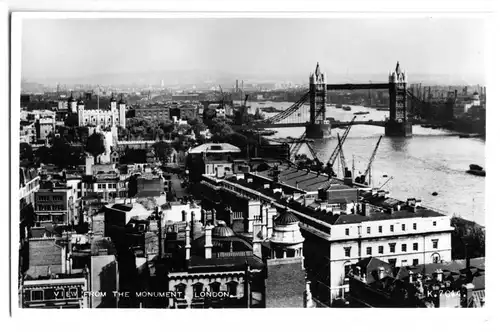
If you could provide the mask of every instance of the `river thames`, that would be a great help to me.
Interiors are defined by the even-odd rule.
[[[414,197],[422,199],[422,205],[427,206],[450,215],[457,215],[485,226],[485,178],[467,174],[470,164],[485,165],[485,140],[478,138],[459,138],[457,134],[446,130],[425,128],[413,125],[413,138],[385,137],[383,127],[364,125],[353,126],[343,147],[346,159],[350,169],[354,159],[355,173],[364,172],[379,136],[383,136],[372,166],[372,186],[377,187],[393,177],[382,189],[390,191],[390,196],[403,200]],[[356,111],[369,111],[369,114],[357,116],[357,120],[383,120],[390,115],[388,111],[380,111],[360,106],[351,106],[351,111],[328,107],[327,116],[343,121],[350,121]],[[325,162],[337,145],[336,133],[342,134],[345,129],[332,129],[332,134],[335,138],[316,140],[312,144],[321,161]],[[299,137],[303,134],[304,128],[275,128],[278,132],[272,138]],[[250,105],[252,113],[257,107],[272,106],[278,109],[286,109],[291,103],[266,102],[265,104],[252,102]],[[298,112],[308,112],[308,106],[303,106]],[[304,145],[300,153],[309,153]],[[432,196],[435,191],[438,196]]]

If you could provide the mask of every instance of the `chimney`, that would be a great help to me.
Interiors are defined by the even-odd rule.
[[[190,245],[191,239],[191,228],[188,222],[186,229],[185,246],[185,259],[188,260],[190,259],[191,254],[190,249],[191,251],[191,243]]]
[[[195,212],[193,211],[191,211],[191,226],[190,224],[191,231],[190,235],[193,239],[194,237],[194,232],[195,216]]]
[[[315,307],[314,303],[312,299],[312,294],[310,288],[310,281],[306,281],[306,289],[304,293],[304,307],[307,308],[311,308]]]
[[[379,267],[378,270],[378,279],[380,280],[384,278],[385,276],[385,268],[383,267]]]
[[[205,209],[201,209],[201,221],[204,226],[206,223],[206,211]]]
[[[442,282],[443,280],[443,271],[440,269],[438,269],[435,271],[436,279],[438,282]]]
[[[208,259],[212,258],[212,246],[213,248],[212,241],[212,232],[213,226],[209,225],[208,224],[205,228],[205,258]]]
[[[182,213],[182,222],[186,222],[187,220],[187,214],[185,210],[183,210]]]
[[[366,203],[362,203],[362,215],[365,216],[370,216],[370,208],[368,204]]]
[[[409,273],[409,283],[413,284],[415,281],[415,277],[413,271],[410,270]]]
[[[212,210],[212,225],[215,225],[216,223],[216,217],[217,219],[216,210],[215,208],[213,209]]]
[[[231,207],[229,205],[228,214],[228,222],[227,226],[232,227],[233,223],[233,212]]]

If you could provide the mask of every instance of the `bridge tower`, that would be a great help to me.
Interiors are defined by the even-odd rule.
[[[389,96],[390,102],[389,107],[390,113],[390,117],[385,127],[385,135],[388,136],[407,137],[412,136],[412,126],[411,121],[408,120],[407,111],[407,94],[406,90],[407,80],[406,72],[402,71],[398,61],[395,70],[389,73]]]
[[[326,116],[327,84],[326,74],[321,72],[319,63],[317,63],[316,69],[310,76],[309,95],[310,93],[310,118],[309,122],[306,126],[306,138],[322,138],[331,136],[331,129],[329,121],[326,120]]]

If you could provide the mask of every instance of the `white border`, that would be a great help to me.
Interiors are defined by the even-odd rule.
[[[120,327],[143,328],[156,317],[161,325],[153,328],[165,329],[201,327],[207,329],[214,327],[265,329],[292,327],[306,329],[312,325],[329,329],[389,329],[396,328],[406,330],[421,329],[452,329],[459,326],[461,331],[470,328],[484,330],[494,317],[495,287],[495,278],[487,278],[488,288],[487,308],[480,310],[427,310],[423,311],[412,309],[384,310],[380,309],[364,310],[295,310],[229,310],[212,315],[212,311],[185,311],[143,310],[138,316],[139,310],[117,310],[67,311],[23,310],[17,309],[17,248],[18,228],[16,222],[12,226],[12,282],[11,286],[13,315],[18,323],[33,321],[38,329],[90,329],[102,327],[117,328],[116,324],[120,321]],[[167,18],[224,17],[369,17],[377,16],[382,18],[399,17],[463,17],[482,17],[493,8],[493,1],[452,1],[443,6],[443,1],[422,1],[411,7],[420,13],[401,13],[409,8],[400,2],[386,1],[354,1],[340,6],[320,7],[314,7],[311,12],[311,2],[289,1],[278,5],[268,1],[258,1],[239,3],[224,1],[170,1],[163,7],[156,1],[133,2],[129,1],[116,2],[76,1],[57,2],[44,1],[45,10],[81,10],[94,11],[116,9],[132,11],[171,10],[179,11],[184,10],[210,11],[214,13],[193,12],[189,13],[26,13],[14,15],[12,22],[12,88],[11,92],[12,110],[19,110],[20,74],[21,18],[108,18],[131,17],[142,18],[163,17]],[[487,168],[494,169],[498,160],[493,160],[496,137],[492,137],[498,130],[494,126],[499,108],[494,91],[499,91],[496,82],[498,75],[496,61],[498,53],[494,47],[487,49],[488,118]],[[11,173],[12,221],[19,220],[18,201],[18,163],[19,147],[16,137],[12,137]],[[496,227],[495,216],[487,213],[488,246],[488,262],[493,260],[494,252],[500,252],[492,247],[496,242],[491,235]],[[491,184],[496,182],[497,173],[489,172],[486,205],[488,209],[493,206]],[[489,20],[487,44],[492,47],[495,36],[491,26],[497,27],[498,15],[495,20]],[[11,129],[14,136],[18,133],[19,112],[11,112]],[[13,9],[28,10],[38,7],[25,1],[18,1]],[[488,276],[496,276],[494,263],[488,265]],[[123,312],[128,313],[132,320],[123,321]],[[327,12],[340,8],[344,13]],[[269,326],[266,322],[274,322],[279,326]],[[450,3],[455,7],[450,14]],[[444,326],[433,325],[444,321]],[[247,10],[247,12],[233,12],[237,10]],[[267,13],[256,13],[265,9]],[[366,13],[358,13],[361,8]]]

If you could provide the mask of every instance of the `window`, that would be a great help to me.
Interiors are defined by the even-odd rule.
[[[227,283],[227,290],[229,291],[229,295],[232,296],[236,296],[237,294],[237,289],[238,283],[234,281],[232,281]]]
[[[435,221],[433,221],[433,226],[436,226],[437,224],[437,222]]]
[[[347,227],[345,230],[345,235],[348,236],[349,236],[349,230]]]
[[[401,250],[402,252],[406,252],[407,250],[407,244],[402,244],[401,246]]]
[[[367,234],[370,234],[371,232],[371,227],[367,227]]]
[[[33,292],[32,290],[31,297],[32,301],[39,301],[43,300],[43,291],[41,290],[34,290]]]
[[[183,283],[181,283],[175,286],[175,291],[182,294],[181,297],[184,298],[185,294],[186,287],[188,287]]]
[[[203,290],[203,284],[199,282],[195,284],[191,287],[193,287],[194,297],[199,297],[199,295]]]
[[[345,255],[346,257],[350,257],[351,249],[351,247],[344,247]]]
[[[413,230],[417,230],[417,224],[415,223],[413,223]]]
[[[384,247],[383,246],[379,246],[378,248],[378,252],[379,254],[383,254],[384,252]]]
[[[407,266],[408,262],[405,258],[404,260],[401,261],[401,266]]]
[[[378,227],[379,233],[382,233],[382,226],[380,226]]]
[[[222,285],[218,282],[214,282],[210,284],[210,288],[211,292],[219,292],[220,290],[220,285]]]
[[[394,254],[395,250],[396,243],[389,243],[390,251],[392,254],[393,252]]]
[[[417,259],[413,259],[413,261],[412,265],[415,266],[419,264],[419,260]]]
[[[388,259],[388,263],[392,266],[395,267],[397,262],[397,259]]]
[[[390,225],[390,231],[393,232],[394,232],[394,225]]]
[[[366,250],[366,254],[368,255],[372,255],[372,248],[371,247],[367,247]]]
[[[405,231],[405,224],[402,224],[402,231]]]
[[[414,251],[418,251],[418,243],[413,243],[413,249]]]
[[[432,242],[432,247],[433,249],[437,249],[438,247],[438,239],[433,239]]]

